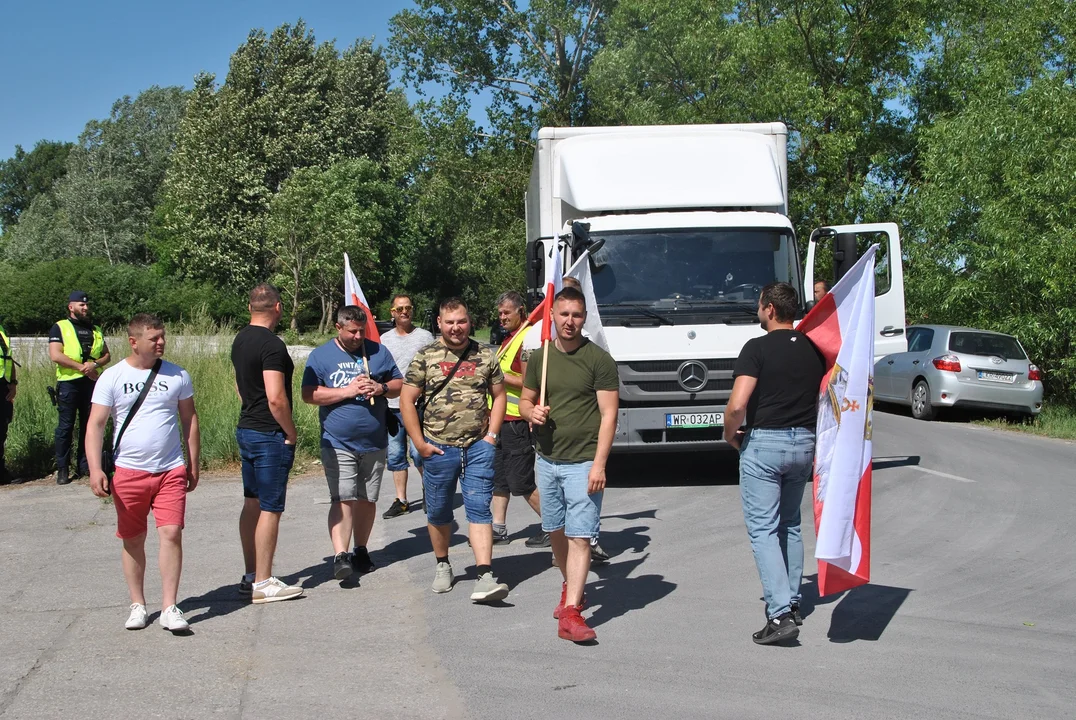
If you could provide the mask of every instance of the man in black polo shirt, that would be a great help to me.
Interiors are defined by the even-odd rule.
[[[767,622],[764,628],[752,636],[757,644],[770,644],[797,638],[802,620],[799,610],[803,557],[800,508],[805,486],[813,469],[818,394],[825,370],[823,358],[805,335],[793,329],[793,320],[800,303],[795,289],[787,283],[773,283],[762,289],[758,310],[759,319],[766,335],[747,341],[734,367],[734,386],[726,410],[724,440],[740,451],[740,486],[744,516],[764,593]]]

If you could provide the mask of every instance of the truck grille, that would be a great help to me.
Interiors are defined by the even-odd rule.
[[[620,400],[621,407],[688,407],[696,405],[723,405],[728,401],[733,385],[732,373],[735,359],[727,358],[712,358],[699,360],[706,368],[706,383],[700,390],[693,392],[685,391],[679,383],[678,373],[685,360],[634,361],[619,363],[618,367],[621,383]]]
[[[685,360],[659,360],[655,361],[640,361],[621,363],[633,372],[640,373],[670,372],[676,373]],[[736,359],[710,359],[702,361],[709,372],[732,372]]]

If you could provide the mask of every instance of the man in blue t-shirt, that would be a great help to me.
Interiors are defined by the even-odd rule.
[[[315,349],[308,357],[302,380],[302,400],[318,407],[321,430],[321,457],[330,493],[329,527],[334,553],[333,574],[340,581],[355,572],[365,573],[375,569],[366,547],[375,518],[376,504],[386,463],[388,438],[386,425],[387,399],[398,397],[402,386],[402,376],[388,350],[380,344],[365,338],[367,317],[363,308],[349,304],[338,311],[336,320],[337,338]],[[354,551],[349,556],[348,549],[353,535]]]

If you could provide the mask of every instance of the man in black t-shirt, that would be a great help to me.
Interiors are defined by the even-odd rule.
[[[239,587],[240,594],[250,594],[255,604],[294,599],[304,594],[301,587],[287,585],[271,574],[281,515],[284,510],[288,477],[294,461],[297,436],[292,416],[292,378],[294,366],[285,344],[272,332],[282,316],[281,296],[273,286],[261,283],[251,291],[249,305],[251,323],[239,331],[233,343],[231,357],[236,376],[236,386],[242,405],[236,433],[242,464],[242,475],[245,500],[240,518],[240,533],[246,570]]]
[[[744,517],[765,596],[767,624],[752,636],[757,644],[768,644],[794,639],[802,622],[799,607],[803,560],[800,505],[813,465],[818,395],[825,370],[823,358],[805,335],[793,329],[793,321],[800,302],[794,287],[786,283],[773,283],[762,289],[757,313],[766,335],[747,341],[734,366],[734,386],[725,412],[724,440],[740,451],[740,486]]]

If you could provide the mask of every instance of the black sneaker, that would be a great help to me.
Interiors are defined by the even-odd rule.
[[[397,498],[394,501],[388,510],[383,513],[383,519],[389,519],[407,514],[411,511],[410,504]]]
[[[752,638],[756,644],[765,645],[778,643],[795,639],[800,632],[793,619],[792,613],[788,612],[769,620],[762,630],[753,633]]]
[[[540,532],[540,533],[526,540],[525,545],[529,548],[547,548],[551,547],[551,542],[549,534],[545,532]]]
[[[493,532],[492,541],[493,545],[499,545],[508,544],[511,542],[507,531],[507,527],[503,532],[499,533],[494,529]]]
[[[591,553],[592,557],[591,560],[592,564],[603,564],[608,562],[610,558],[609,554],[601,548],[599,544],[593,543],[591,546]]]
[[[800,604],[792,603],[790,607],[790,612],[795,625],[798,626],[803,626],[803,617],[800,608]]]
[[[365,548],[355,548],[351,556],[351,562],[355,571],[361,574],[369,573],[374,571],[376,567],[368,552]]]
[[[342,552],[335,555],[333,563],[333,572],[335,580],[343,580],[349,577],[353,574],[354,570],[352,563],[351,557],[347,552]]]
[[[66,485],[71,483],[72,479],[69,475],[66,467],[61,469],[57,470],[56,477],[56,485]]]

